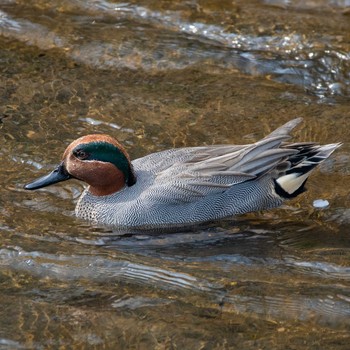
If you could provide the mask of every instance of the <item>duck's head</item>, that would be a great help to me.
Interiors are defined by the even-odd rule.
[[[23,187],[28,190],[33,190],[48,186],[71,178],[75,178],[86,182],[89,186],[89,191],[94,195],[101,196],[111,194],[119,191],[125,186],[131,186],[136,183],[136,179],[128,154],[118,141],[107,135],[94,134],[81,137],[74,141],[68,146],[63,155],[62,162],[51,173],[36,180]]]

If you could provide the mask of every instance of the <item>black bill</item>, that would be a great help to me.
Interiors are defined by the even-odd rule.
[[[34,190],[42,188],[56,183],[70,179],[72,177],[67,171],[63,163],[61,163],[57,168],[47,175],[44,176],[24,186],[24,189],[29,190]]]

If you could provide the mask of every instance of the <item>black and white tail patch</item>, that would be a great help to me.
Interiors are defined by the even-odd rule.
[[[291,164],[289,169],[279,176],[275,181],[275,190],[278,195],[285,198],[292,198],[305,191],[305,184],[309,176],[313,170],[317,166],[330,156],[333,151],[341,145],[339,143],[335,144],[330,144],[322,146],[316,145],[305,145],[305,148],[300,144],[295,144],[295,147],[289,145],[286,147],[300,150],[296,155],[292,155],[288,160]]]

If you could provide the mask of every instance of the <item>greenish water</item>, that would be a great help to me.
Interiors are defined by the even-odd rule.
[[[0,252],[0,349],[315,349],[348,349],[350,321],[349,144],[350,90],[349,1],[191,1],[136,1],[125,3],[106,1],[34,1],[8,0],[0,3],[0,135],[1,139]],[[309,180],[307,193],[279,209],[257,213],[173,233],[150,233],[116,232],[104,227],[94,227],[74,217],[73,209],[84,185],[76,181],[69,181],[34,193],[22,190],[25,183],[47,172],[58,162],[67,144],[79,136],[96,132],[113,135],[125,145],[132,158],[172,147],[253,142],[285,122],[302,115],[305,122],[295,133],[295,141],[311,140],[323,143],[340,142],[345,144]],[[327,199],[331,206],[321,211],[312,206],[314,199]]]

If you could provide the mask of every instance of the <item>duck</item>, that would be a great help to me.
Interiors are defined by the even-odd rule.
[[[342,144],[338,143],[322,145],[312,142],[289,143],[290,133],[303,119],[297,117],[278,128],[262,139],[252,144],[236,145],[210,145],[163,150],[131,161],[126,149],[113,137],[103,134],[93,134],[80,137],[71,143],[63,153],[62,161],[52,172],[23,186],[27,190],[34,190],[70,179],[79,179],[87,184],[76,205],[75,212],[76,216],[93,223],[122,228],[156,228],[193,225],[214,221],[246,213],[279,207],[284,201],[295,197],[305,191],[305,184],[311,172],[331,155]]]

